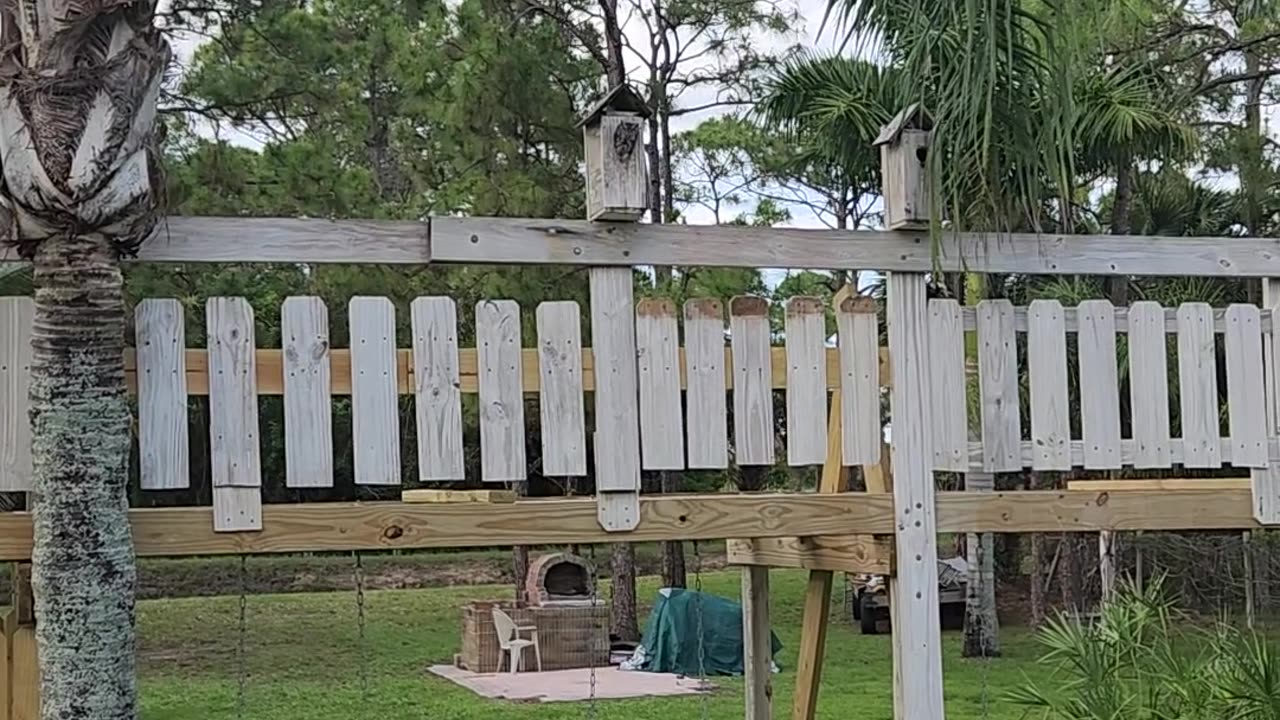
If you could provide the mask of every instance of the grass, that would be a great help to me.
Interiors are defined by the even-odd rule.
[[[419,718],[435,720],[562,720],[587,716],[587,704],[524,704],[485,700],[425,672],[427,665],[448,662],[459,648],[460,606],[470,599],[507,598],[510,586],[472,586],[433,589],[372,591],[366,594],[366,660],[360,662],[355,596],[349,592],[249,596],[246,605],[246,707],[243,716],[237,713],[239,598],[232,596],[143,601],[139,607],[142,716],[145,720],[209,720],[249,718],[253,720],[360,720],[364,718]],[[861,636],[834,607],[818,717],[835,719],[892,720],[890,636]],[[949,719],[1021,718],[1021,710],[1000,701],[1000,693],[1019,684],[1025,673],[1043,674],[1045,670],[1034,662],[1037,650],[1030,634],[1020,627],[1003,629],[1004,657],[990,661],[960,659],[959,633],[944,633],[945,694]],[[774,571],[772,589],[774,628],[785,646],[779,658],[784,671],[775,678],[775,716],[789,716],[805,579],[801,571]],[[600,702],[599,720],[682,720],[702,717],[702,699],[685,697]],[[715,678],[720,689],[706,703],[707,715],[717,720],[735,720],[742,716],[742,684],[739,678]],[[704,589],[728,597],[738,596],[738,574],[722,571],[704,574]],[[643,578],[639,589],[641,600],[654,596],[656,580]],[[368,693],[361,692],[361,666],[367,679]]]

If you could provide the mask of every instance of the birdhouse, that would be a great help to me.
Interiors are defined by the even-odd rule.
[[[648,170],[643,138],[644,123],[650,112],[642,99],[628,85],[619,85],[591,108],[579,123],[583,130],[587,184],[586,203],[588,220],[637,221],[648,208]]]
[[[930,199],[926,171],[926,164],[931,136],[932,123],[918,104],[912,104],[900,112],[883,129],[872,145],[881,147],[882,193],[885,209],[885,225],[889,230],[926,228],[930,221]]]

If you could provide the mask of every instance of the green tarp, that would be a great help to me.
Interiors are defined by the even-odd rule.
[[[644,660],[639,669],[652,672],[673,673],[696,677],[700,675],[698,631],[700,615],[704,639],[702,645],[704,661],[702,671],[707,675],[741,675],[743,671],[743,633],[742,608],[739,603],[717,596],[684,589],[665,589],[660,592],[646,625],[641,642]],[[777,636],[771,632],[772,651],[775,655],[782,646]]]

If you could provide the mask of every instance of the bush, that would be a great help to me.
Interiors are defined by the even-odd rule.
[[[1204,628],[1168,601],[1161,581],[1155,580],[1142,592],[1129,585],[1122,587],[1091,624],[1065,615],[1052,619],[1037,637],[1046,650],[1040,661],[1054,666],[1050,687],[1041,687],[1030,681],[1007,695],[1007,699],[1026,708],[1029,717],[1063,720],[1280,720],[1280,667],[1275,648],[1256,632],[1238,630],[1221,621]]]

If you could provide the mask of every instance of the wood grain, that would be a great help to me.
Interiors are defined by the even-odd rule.
[[[541,303],[536,310],[539,361],[542,381],[539,394],[544,475],[556,477],[578,477],[587,475],[585,415],[582,360],[581,315],[578,303],[571,301]]]
[[[482,479],[487,482],[521,481],[527,477],[525,441],[524,405],[520,369],[521,357],[521,327],[519,306],[514,300],[482,300],[476,306],[476,335],[479,354],[480,375],[479,392]]]
[[[414,390],[418,447],[419,477],[423,482],[465,480],[465,472],[458,349],[458,328],[456,302],[447,296],[417,297],[410,306],[413,347],[412,385]]]
[[[772,390],[772,366],[770,360],[770,330],[767,301],[762,298],[741,296],[733,298],[730,307],[730,328],[734,382],[733,394],[734,410],[734,455],[737,466],[756,465],[772,465],[775,460],[775,441]]]
[[[596,379],[594,452],[599,524],[607,530],[618,532],[634,529],[640,520],[640,459],[637,364],[632,271],[630,267],[592,268],[589,275],[593,348],[599,371]]]
[[[683,414],[680,385],[679,332],[674,301],[661,298],[644,298],[637,303],[635,321],[639,393],[640,433],[642,468],[648,470],[683,470],[685,465]]]
[[[725,333],[724,312],[720,302],[712,299],[691,299],[684,304],[685,336],[684,365],[687,390],[687,417],[688,465],[690,469],[722,469],[728,467],[727,386],[732,374],[729,352],[725,347]]]
[[[183,489],[189,487],[189,427],[184,359],[186,346],[182,304],[177,299],[145,299],[135,307],[135,333],[137,345],[139,468],[141,490]]]
[[[34,302],[29,297],[2,297],[0,301],[0,492],[25,492],[31,490],[33,469],[31,451],[32,433],[29,415],[30,368],[32,355],[31,340],[34,317]]]
[[[1081,422],[1084,445],[1084,467],[1092,469],[1117,469],[1121,467],[1120,454],[1120,435],[1119,389],[1113,304],[1105,300],[1091,300],[1080,303],[1078,308],[1080,324],[1078,337],[1080,385],[1084,390],[1081,394]]]
[[[1131,333],[1131,307],[1113,307],[1116,333]],[[1163,331],[1168,334],[1177,334],[1177,308],[1164,308],[1161,315]],[[1066,331],[1070,333],[1080,332],[1079,311],[1077,307],[1066,307],[1063,312]],[[1014,325],[1017,332],[1027,332],[1029,326],[1028,308],[1014,307]],[[1226,316],[1227,308],[1212,308],[1214,333],[1224,333],[1227,327]],[[974,308],[964,308],[963,319],[966,331],[974,331],[976,327],[976,312]],[[1261,320],[1264,332],[1270,332],[1272,325],[1272,313],[1269,309],[1261,312]]]
[[[1232,466],[1262,468],[1268,465],[1267,427],[1262,363],[1263,359],[1259,312],[1256,306],[1244,304],[1233,304],[1228,308],[1225,341],[1228,419],[1232,445]]]
[[[1013,305],[1007,300],[983,300],[977,308],[979,380],[982,414],[982,442],[984,450],[984,470],[988,472],[1014,471],[1020,468],[1017,452],[1021,438],[1021,427],[1015,330],[1013,323]],[[891,348],[891,358],[895,354]]]
[[[291,488],[333,487],[334,459],[332,429],[332,411],[329,324],[328,312],[323,300],[317,297],[290,297],[283,302],[281,313],[281,335],[283,347],[285,449],[286,453],[286,486]]]
[[[400,428],[397,385],[396,326],[394,305],[386,297],[353,297],[349,304],[351,345],[352,415],[355,483],[359,485],[401,485]]]
[[[745,720],[772,720],[772,641],[770,613],[769,568],[758,566],[742,567],[742,586],[741,591],[744,649],[744,672]]]
[[[1179,388],[1183,442],[1186,455],[1181,462],[1187,467],[1219,467],[1222,461],[1219,451],[1218,399],[1214,333],[1212,329],[1212,309],[1206,303],[1185,303],[1178,310],[1178,340]]]
[[[850,297],[841,300],[837,309],[837,324],[841,362],[840,371],[842,402],[842,442],[844,463],[851,466],[877,463],[884,437],[881,419],[881,397],[876,350],[879,342],[879,325],[874,301],[870,298]]]
[[[786,426],[787,458],[789,466],[821,465],[826,458],[827,385],[825,349],[826,341],[826,319],[824,306],[820,298],[796,296],[788,299],[785,308],[785,348],[787,355],[786,380],[787,384],[786,401],[787,417]]]
[[[433,262],[476,264],[668,265],[725,267],[823,269],[846,267],[875,268],[882,271],[1058,274],[1261,277],[1280,276],[1280,257],[1273,238],[1242,238],[1190,237],[1045,234],[941,233],[936,251],[927,231],[854,231],[720,226],[595,223],[574,220],[478,217],[433,217],[430,224]]]
[[[1176,438],[1169,441],[1167,453],[1173,465],[1184,465],[1187,454],[1186,443],[1183,439]],[[1231,463],[1233,442],[1230,437],[1217,438],[1215,456],[1221,459],[1221,463]],[[1125,466],[1133,465],[1136,455],[1136,441],[1122,438],[1120,446],[1121,463]],[[1081,468],[1084,464],[1084,442],[1079,440],[1074,440],[1069,443],[1068,449],[1069,457],[1073,466]],[[981,470],[983,466],[983,448],[981,442],[974,442],[969,445],[970,470]],[[1032,467],[1035,449],[1033,443],[1024,441],[1019,446],[1019,453],[1023,467]],[[1269,453],[1272,463],[1280,461],[1280,439],[1270,438],[1268,441]]]
[[[1162,468],[1170,466],[1170,419],[1168,389],[1167,337],[1164,322],[1165,310],[1157,303],[1141,300],[1130,307],[1129,357],[1132,424],[1135,447],[1132,465],[1136,468]]]
[[[806,538],[789,537],[777,538],[738,539],[727,541],[727,562],[732,565],[757,565],[825,571],[889,575],[893,572],[893,542],[891,536],[839,535]]]
[[[1029,308],[1028,350],[1031,438],[1034,450],[1033,467],[1039,470],[1069,470],[1071,466],[1069,448],[1071,439],[1070,418],[1071,409],[1068,398],[1067,353],[1063,308],[1057,300],[1035,300]]]
[[[964,336],[959,305],[955,300],[934,299],[929,301],[929,365],[932,393],[935,400],[935,410],[931,418],[933,465],[935,470],[964,472],[968,469],[967,447],[968,441],[967,390],[964,349]]]
[[[261,529],[261,465],[258,432],[258,409],[256,387],[254,314],[252,308],[244,298],[226,297],[210,297],[206,303],[207,340],[208,344],[211,473],[214,506],[213,527],[218,532],[241,532]]]

